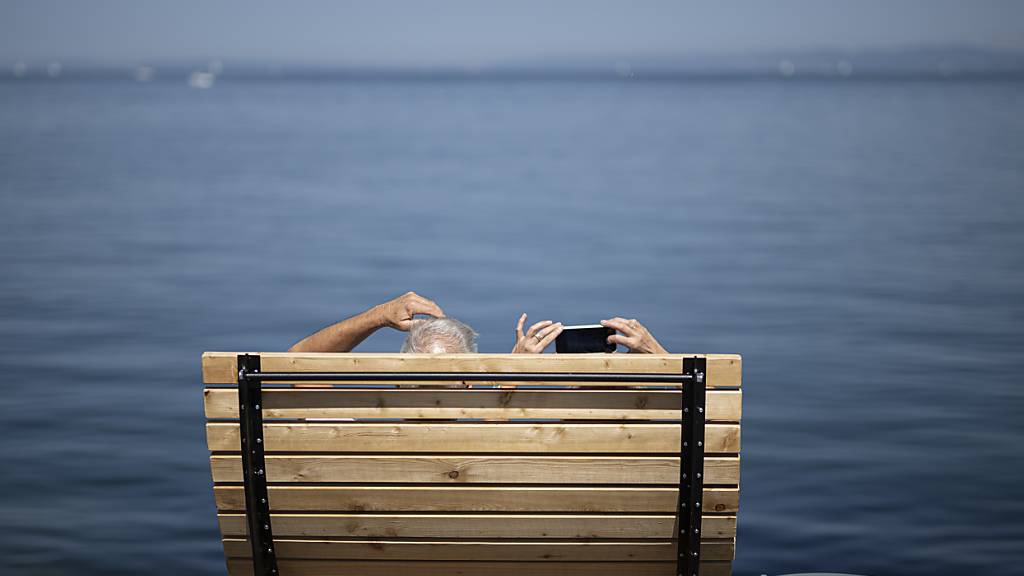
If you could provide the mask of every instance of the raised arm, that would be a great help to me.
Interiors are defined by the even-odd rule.
[[[437,317],[445,316],[442,309],[434,302],[413,292],[407,293],[329,326],[299,341],[290,348],[288,352],[349,352],[377,330],[385,326],[404,331],[408,331],[416,314],[424,314]]]

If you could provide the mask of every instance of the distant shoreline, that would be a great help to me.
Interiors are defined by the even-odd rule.
[[[613,70],[586,68],[562,68],[554,69],[508,68],[483,70],[443,69],[332,68],[328,67],[235,68],[214,74],[199,67],[154,67],[139,69],[128,67],[64,67],[59,75],[50,75],[44,67],[28,67],[18,73],[0,72],[0,84],[54,84],[64,82],[121,82],[169,84],[187,83],[193,74],[210,75],[220,82],[345,82],[356,81],[421,82],[447,81],[454,82],[581,82],[658,83],[771,81],[776,82],[827,81],[844,82],[896,82],[913,81],[946,82],[997,81],[1024,81],[1024,68],[990,69],[940,69],[896,70],[872,69],[849,71],[799,67],[776,69],[631,69],[627,75]]]

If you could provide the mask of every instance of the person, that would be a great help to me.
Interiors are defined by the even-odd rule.
[[[477,353],[477,333],[465,323],[445,315],[444,311],[433,301],[411,291],[311,334],[293,345],[288,352],[349,352],[380,328],[388,327],[408,333],[401,347],[402,353]],[[624,346],[632,353],[664,354],[668,353],[641,323],[635,319],[613,318],[600,321],[603,326],[615,329],[617,333],[609,336],[608,342]],[[518,320],[515,330],[515,344],[511,353],[535,354],[542,353],[562,332],[563,324],[547,320],[535,323],[523,331],[528,316],[524,312]],[[419,314],[427,318],[416,318]]]

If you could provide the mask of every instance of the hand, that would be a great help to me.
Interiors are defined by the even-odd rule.
[[[637,319],[625,319],[617,317],[609,320],[601,320],[601,325],[614,329],[620,333],[608,337],[607,342],[623,345],[629,349],[629,353],[666,354],[668,353]]]
[[[563,325],[548,320],[532,324],[524,335],[523,328],[527,316],[524,312],[519,319],[516,329],[516,343],[511,353],[521,353],[539,354],[556,339],[563,329]]]
[[[403,331],[407,331],[413,326],[415,314],[423,314],[435,317],[443,317],[445,312],[434,302],[411,291],[375,307],[379,323],[383,326],[387,326]]]

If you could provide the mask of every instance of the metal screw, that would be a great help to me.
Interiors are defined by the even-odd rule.
[[[700,532],[698,528],[694,528],[694,532],[695,534],[699,534]]]
[[[263,475],[264,473],[263,469],[258,469],[257,474],[258,475]]]
[[[688,407],[687,407],[685,408],[684,409],[684,413],[688,413]]]
[[[273,552],[274,551],[270,548],[268,548],[267,551],[268,554],[272,554]]]
[[[255,409],[258,410],[260,410],[260,406],[258,403],[256,406],[255,404]]]
[[[699,508],[700,507],[700,503],[698,500],[695,504],[695,507]]]
[[[699,446],[697,447],[702,447],[703,444],[702,441],[698,441],[697,445]]]
[[[270,529],[269,524],[265,524],[264,527],[265,530],[269,530]]]
[[[261,498],[261,503],[266,504],[267,500],[265,498]]]
[[[682,476],[683,479],[686,479],[687,478],[687,474],[685,473],[683,473]]]
[[[257,440],[256,440],[258,444],[263,442],[261,438],[257,438]]]
[[[695,551],[691,554],[695,557],[699,556],[698,555],[698,552]]]
[[[696,475],[697,479],[700,479],[701,477],[701,473],[697,473]]]
[[[685,442],[684,440],[683,445],[685,447],[689,446],[688,445],[688,442]]]
[[[699,413],[703,413],[703,407],[698,407],[698,411]]]

